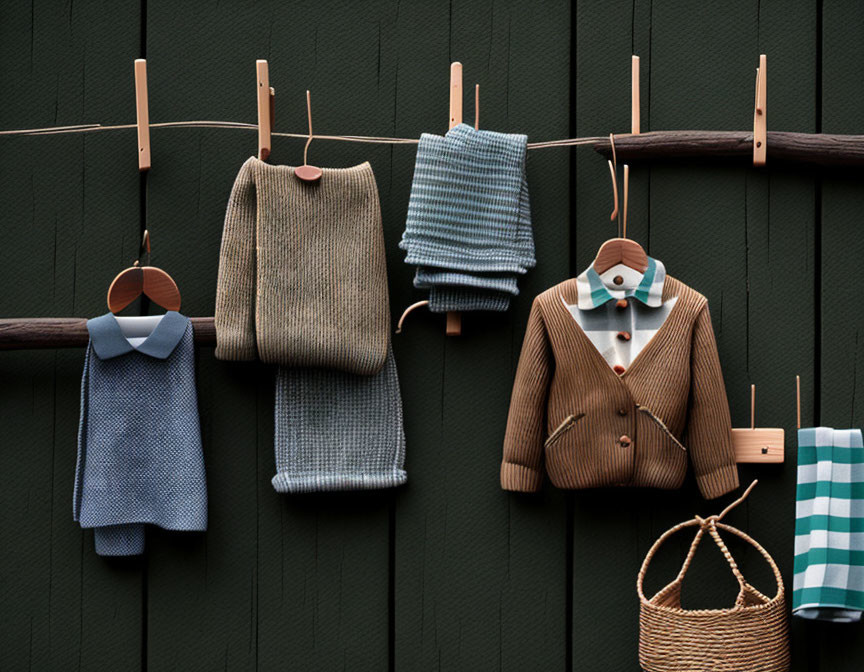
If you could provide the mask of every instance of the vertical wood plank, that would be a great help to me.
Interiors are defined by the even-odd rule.
[[[664,261],[668,273],[703,293],[708,299],[728,394],[747,389],[747,204],[748,167],[705,164],[696,167],[654,166],[651,175],[651,243],[649,253]],[[758,35],[756,4],[741,0],[714,7],[703,6],[685,15],[676,12],[672,6],[655,4],[652,13],[651,114],[652,128],[746,128],[752,123],[753,91]],[[689,573],[684,598],[686,608],[723,607],[734,603],[736,584],[721,555],[706,542]],[[691,473],[681,493],[670,493],[640,519],[644,540],[641,555],[666,528],[697,513],[717,513],[729,496],[718,502],[705,502],[698,493]],[[679,535],[652,567],[652,591],[674,578],[692,535]],[[732,516],[732,524],[740,524],[740,518]],[[733,553],[743,548],[735,545]]]
[[[769,146],[767,169],[700,165],[698,171],[672,167],[654,168],[651,187],[652,250],[667,262],[668,271],[708,296],[735,427],[749,423],[749,383],[757,384],[757,425],[785,427],[787,434],[787,462],[779,467],[741,466],[738,473],[744,484],[757,477],[761,483],[746,504],[730,516],[730,523],[746,530],[772,553],[790,590],[795,487],[794,374],[814,371],[815,187],[806,171],[787,172],[772,166]],[[812,131],[815,123],[813,95],[816,85],[812,38],[816,16],[811,3],[737,2],[682,16],[656,4],[653,18],[652,123],[663,128],[747,128],[752,122],[754,76],[758,53],[769,53],[769,124],[772,129]],[[718,553],[702,555],[692,570],[688,585],[693,606],[720,606],[734,596],[734,582],[716,580],[727,572]],[[742,545],[732,549],[749,579],[762,590],[773,591],[770,573],[756,553]],[[679,501],[675,519],[685,518],[690,511],[713,512],[724,503],[702,503],[694,493],[692,501]],[[810,669],[807,639],[795,636],[794,669]],[[795,297],[795,311],[780,311],[778,301],[782,285],[784,294]],[[668,526],[671,510],[652,536]],[[676,563],[670,558],[668,572]]]
[[[803,422],[843,428],[861,428],[864,423],[864,395],[858,393],[864,383],[864,367],[861,362],[864,351],[864,315],[856,304],[859,300],[856,288],[861,275],[858,261],[864,253],[864,241],[856,224],[864,202],[857,171],[833,171],[821,176],[821,230],[819,299],[821,303],[820,362],[818,377],[801,383],[804,389],[818,387],[818,404],[813,415],[803,410]],[[821,131],[828,133],[858,133],[864,123],[864,113],[856,102],[864,95],[864,84],[860,76],[864,60],[864,7],[855,3],[823,3]],[[864,642],[847,627],[826,624],[820,628],[820,669],[842,672],[858,669],[864,650]]]
[[[204,454],[208,486],[208,530],[202,534],[174,534],[158,531],[148,537],[148,666],[149,670],[198,669],[256,670],[257,665],[259,585],[258,560],[259,455],[266,456],[267,430],[261,435],[260,413],[272,405],[272,374],[266,367],[250,363],[217,362],[210,349],[198,352],[197,379]],[[146,31],[151,119],[223,119],[256,122],[255,60],[268,57],[269,16],[261,5],[148,2]],[[152,133],[153,167],[147,176],[147,223],[153,247],[153,263],[172,273],[184,299],[181,311],[188,316],[213,315],[220,242],[226,204],[236,174],[244,160],[257,153],[257,134],[253,131],[214,131],[181,129]],[[279,70],[271,63],[271,79]]]
[[[389,652],[390,598],[390,509],[396,491],[325,493],[300,497],[277,495],[269,484],[274,472],[272,439],[269,434],[272,423],[272,391],[268,390],[266,419],[269,435],[263,453],[259,453],[259,533],[259,665],[260,669],[339,670],[377,671],[386,667]],[[305,90],[310,88],[315,132],[390,135],[395,97],[395,72],[384,67],[384,50],[396,19],[393,4],[380,1],[357,4],[330,2],[286,13],[279,3],[271,5],[276,37],[273,41],[271,77],[277,77],[277,66],[282,68],[282,85],[277,85],[277,125],[294,130],[306,128]],[[308,159],[316,166],[343,167],[370,161],[378,183],[387,250],[388,276],[392,281],[393,257],[401,230],[388,215],[386,186],[391,167],[390,147],[319,141],[311,144]],[[272,162],[295,164],[302,162],[303,141],[275,142]],[[326,15],[326,26],[311,30]]]
[[[210,503],[210,530],[199,538],[159,535],[149,564],[149,660],[151,669],[227,667],[231,669],[377,670],[387,663],[389,642],[390,512],[392,492],[284,496],[273,491],[273,370],[269,367],[216,361],[208,351],[199,355],[199,390]],[[200,23],[201,7],[154,2],[148,3],[148,54],[153,118],[214,118],[255,120],[254,61],[268,58],[271,84],[275,89],[276,131],[300,131],[306,127],[305,89],[310,89],[315,130],[320,133],[387,134],[394,105],[393,75],[379,68],[383,38],[396,12],[392,3],[289,5],[273,2],[243,8],[227,3],[208,12],[209,21]],[[223,218],[233,179],[244,160],[255,152],[255,133],[184,132],[153,137],[155,166],[148,179],[148,216],[157,260],[173,273],[184,295],[184,311],[191,315],[212,314]],[[344,167],[371,160],[378,181],[386,225],[391,148],[319,141],[310,146],[310,161],[320,166]],[[296,165],[302,160],[302,141],[274,137],[270,163]],[[393,227],[386,230],[390,268],[398,234]],[[178,82],[190,95],[177,97]],[[224,46],[214,58],[213,43]]]
[[[572,493],[572,657],[574,670],[631,670],[636,664],[635,647],[638,635],[638,605],[635,594],[635,577],[640,564],[637,517],[647,496],[644,492],[625,489],[602,489]],[[639,55],[641,68],[642,132],[651,131],[650,80],[651,59],[649,2],[619,3],[576,2],[575,69],[573,80],[576,104],[573,117],[577,137],[630,133],[631,87],[631,54]],[[618,222],[609,221],[613,206],[613,193],[607,165],[594,152],[576,149],[574,183],[572,277],[589,266],[602,242],[618,235]],[[627,234],[648,249],[649,239],[648,205],[650,166],[642,165],[631,167]],[[621,213],[623,219],[623,164],[617,166]]]
[[[0,466],[0,670],[105,669],[139,670],[141,658],[142,563],[95,556],[92,532],[83,532],[71,516],[83,351],[3,353],[0,362],[0,433],[4,438]],[[0,139],[0,203],[5,219],[0,231],[0,271],[6,290],[0,296],[0,313],[4,316],[94,316],[106,312],[105,293],[113,275],[136,256],[139,226],[138,177],[134,131],[98,136],[55,136]],[[0,128],[9,129],[93,122],[116,123],[127,121],[134,112],[132,66],[139,44],[139,2],[117,2],[112,13],[104,12],[101,3],[86,1],[63,7],[40,1],[4,6],[0,15],[0,87],[4,92]]]
[[[395,669],[428,670],[560,669],[565,663],[565,536],[563,496],[549,487],[537,497],[502,493],[498,481],[502,441],[512,383],[528,310],[534,295],[568,275],[567,154],[558,150],[531,152],[528,166],[538,266],[520,281],[521,293],[508,315],[463,314],[463,336],[446,339],[442,316],[426,316],[409,325],[399,338],[397,353],[401,358],[408,437],[409,484],[396,500]],[[529,132],[533,141],[569,133],[569,9],[566,3],[438,3],[401,5],[398,32],[398,102],[396,132],[400,135],[446,131],[447,77],[450,61],[459,60],[464,65],[466,119],[472,118],[473,83],[480,83],[480,126],[491,130]],[[401,204],[397,226],[403,225],[414,152],[400,155]],[[412,271],[401,264],[402,290],[409,286]]]
[[[747,531],[771,552],[782,573],[791,604],[797,453],[797,436],[794,398],[796,373],[812,381],[816,365],[817,298],[815,290],[819,262],[816,257],[817,215],[817,193],[814,173],[805,166],[793,171],[772,166],[769,145],[767,167],[749,170],[747,186],[747,271],[748,287],[747,322],[748,346],[747,367],[748,381],[757,385],[757,425],[786,429],[786,462],[775,469],[764,465],[742,465],[738,471],[743,486],[757,479],[761,481],[745,507]],[[754,52],[768,54],[768,126],[776,130],[816,132],[817,59],[816,54],[817,9],[809,0],[760,2],[758,45]],[[805,623],[792,619],[793,670],[815,670],[818,645]],[[754,585],[770,588],[773,583],[769,571],[756,552],[748,552],[742,565]],[[746,382],[744,390],[728,391],[735,424],[743,427],[750,417]],[[796,311],[779,311],[778,295],[782,292],[795,297]],[[812,402],[812,385],[803,401]]]

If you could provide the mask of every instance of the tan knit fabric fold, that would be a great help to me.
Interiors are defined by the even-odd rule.
[[[678,297],[665,323],[621,376],[614,372],[571,315],[565,304],[577,303],[576,280],[568,280],[537,296],[532,307],[513,390],[505,439],[500,479],[504,489],[530,492],[540,489],[545,469],[555,486],[572,489],[620,485],[671,489],[681,487],[690,459],[701,493],[710,499],[738,487],[737,468],[732,448],[729,409],[706,297],[667,275],[662,300]]]
[[[389,308],[384,243],[377,186],[369,162],[347,169],[324,169],[319,183],[305,183],[294,176],[294,167],[270,165],[253,157],[245,162],[236,178],[227,209],[220,256],[215,315],[217,338],[216,357],[225,360],[250,360],[259,357],[262,361],[289,366],[329,368],[364,375],[376,374],[384,366],[389,338]]]

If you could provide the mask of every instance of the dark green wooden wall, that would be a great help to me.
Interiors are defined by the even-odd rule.
[[[92,536],[72,523],[71,505],[82,351],[0,353],[0,670],[580,670],[599,672],[637,669],[638,606],[634,578],[648,546],[669,526],[696,513],[714,513],[729,500],[705,504],[690,481],[682,492],[605,491],[517,496],[500,491],[497,477],[510,390],[530,301],[537,292],[582,270],[614,228],[609,224],[610,194],[605,163],[588,148],[533,150],[528,165],[539,264],[521,283],[523,293],[507,316],[466,316],[463,338],[444,338],[442,318],[416,312],[395,344],[405,404],[409,484],[399,491],[286,497],[272,491],[272,373],[267,367],[217,362],[209,349],[199,353],[198,382],[210,497],[210,528],[205,535],[150,534],[145,557],[115,561],[94,556]],[[312,89],[316,132],[408,136],[446,129],[448,64],[463,61],[466,87],[481,83],[481,126],[541,140],[629,131],[629,55],[642,55],[642,129],[745,129],[751,124],[757,54],[768,53],[768,125],[773,130],[850,133],[864,131],[864,8],[855,0],[729,0],[718,3],[659,0],[453,0],[294,1],[38,0],[0,5],[0,129],[134,121],[132,59],[148,58],[152,122],[201,119],[255,121],[254,59],[268,58],[277,95],[276,130],[301,131],[305,122],[303,90]],[[772,552],[790,583],[795,489],[794,374],[801,374],[805,424],[864,425],[864,386],[860,215],[864,200],[857,171],[830,173],[770,165],[767,169],[710,164],[636,166],[632,178],[631,233],[676,276],[709,296],[735,424],[748,423],[750,382],[758,384],[758,424],[787,428],[787,464],[740,468],[742,480],[761,479],[750,500],[729,517]],[[155,263],[169,270],[182,290],[186,315],[212,315],[223,214],[234,175],[257,141],[249,130],[153,130],[153,170],[138,177],[134,131],[0,139],[0,316],[92,316],[103,313],[108,282],[135,256],[143,227],[151,231]],[[317,142],[309,159],[327,167],[372,161],[381,195],[394,314],[418,297],[398,248],[413,168],[413,147]],[[864,657],[861,628],[794,625],[795,670],[858,671]],[[735,587],[719,553],[707,547],[692,574],[684,600],[695,606],[731,605]],[[657,558],[648,587],[670,580],[690,540],[680,539]],[[768,591],[771,577],[754,552],[733,545],[746,574]],[[292,164],[301,160],[301,142],[277,138],[271,161]]]

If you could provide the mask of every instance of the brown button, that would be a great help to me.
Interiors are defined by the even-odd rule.
[[[619,365],[615,365],[613,368],[614,372],[619,375],[623,375],[624,374],[626,370],[623,366]]]
[[[627,299],[619,299],[616,303],[616,308],[620,309],[624,309],[628,307],[628,303]]]
[[[621,446],[625,448],[630,446],[631,444],[631,440],[629,436],[625,435],[624,435],[619,438],[618,442]]]
[[[618,414],[621,416],[625,416],[627,415],[627,411],[625,408],[621,408],[618,410]]]
[[[623,284],[624,280],[622,276],[618,275],[613,278],[613,283],[617,285],[619,285]]]
[[[631,335],[629,332],[625,331],[620,331],[617,335],[618,340],[627,341],[631,340]]]

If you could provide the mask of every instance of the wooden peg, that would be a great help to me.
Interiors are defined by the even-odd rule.
[[[801,405],[800,382],[800,375],[796,375],[796,409],[797,425],[797,429],[801,429]]]
[[[449,128],[451,129],[462,123],[463,117],[463,68],[461,62],[452,62],[450,70],[449,122]],[[461,335],[461,313],[451,311],[447,313],[446,324],[446,334],[449,336],[456,336]],[[475,107],[475,116],[478,114]],[[477,89],[474,90],[476,95]]]
[[[756,428],[755,421],[755,383],[751,388],[751,397],[750,401],[751,419],[750,428],[732,428],[732,441],[737,463],[780,463],[784,462],[785,444],[785,431],[781,428]]]
[[[631,134],[641,134],[640,113],[640,58],[634,54],[631,59]]]
[[[267,60],[256,60],[257,89],[257,112],[258,134],[258,158],[263,161],[269,157],[271,150],[271,115],[270,111],[271,105],[271,95],[275,93],[269,85],[269,69]]]
[[[622,238],[627,238],[627,218],[628,212],[629,190],[629,182],[630,166],[626,163],[624,166],[624,182],[623,205],[623,211]]]
[[[751,429],[755,429],[755,384],[751,384]]]
[[[474,126],[475,130],[479,130],[479,84],[475,84],[475,121]]]
[[[146,59],[135,59],[134,64],[134,69],[136,100],[136,117],[139,171],[143,172],[148,170],[151,166],[151,159],[147,78]]]
[[[767,128],[766,109],[767,83],[766,54],[761,54],[759,61],[759,68],[757,68],[754,114],[753,149],[753,166],[761,166],[766,164],[767,144]]]

